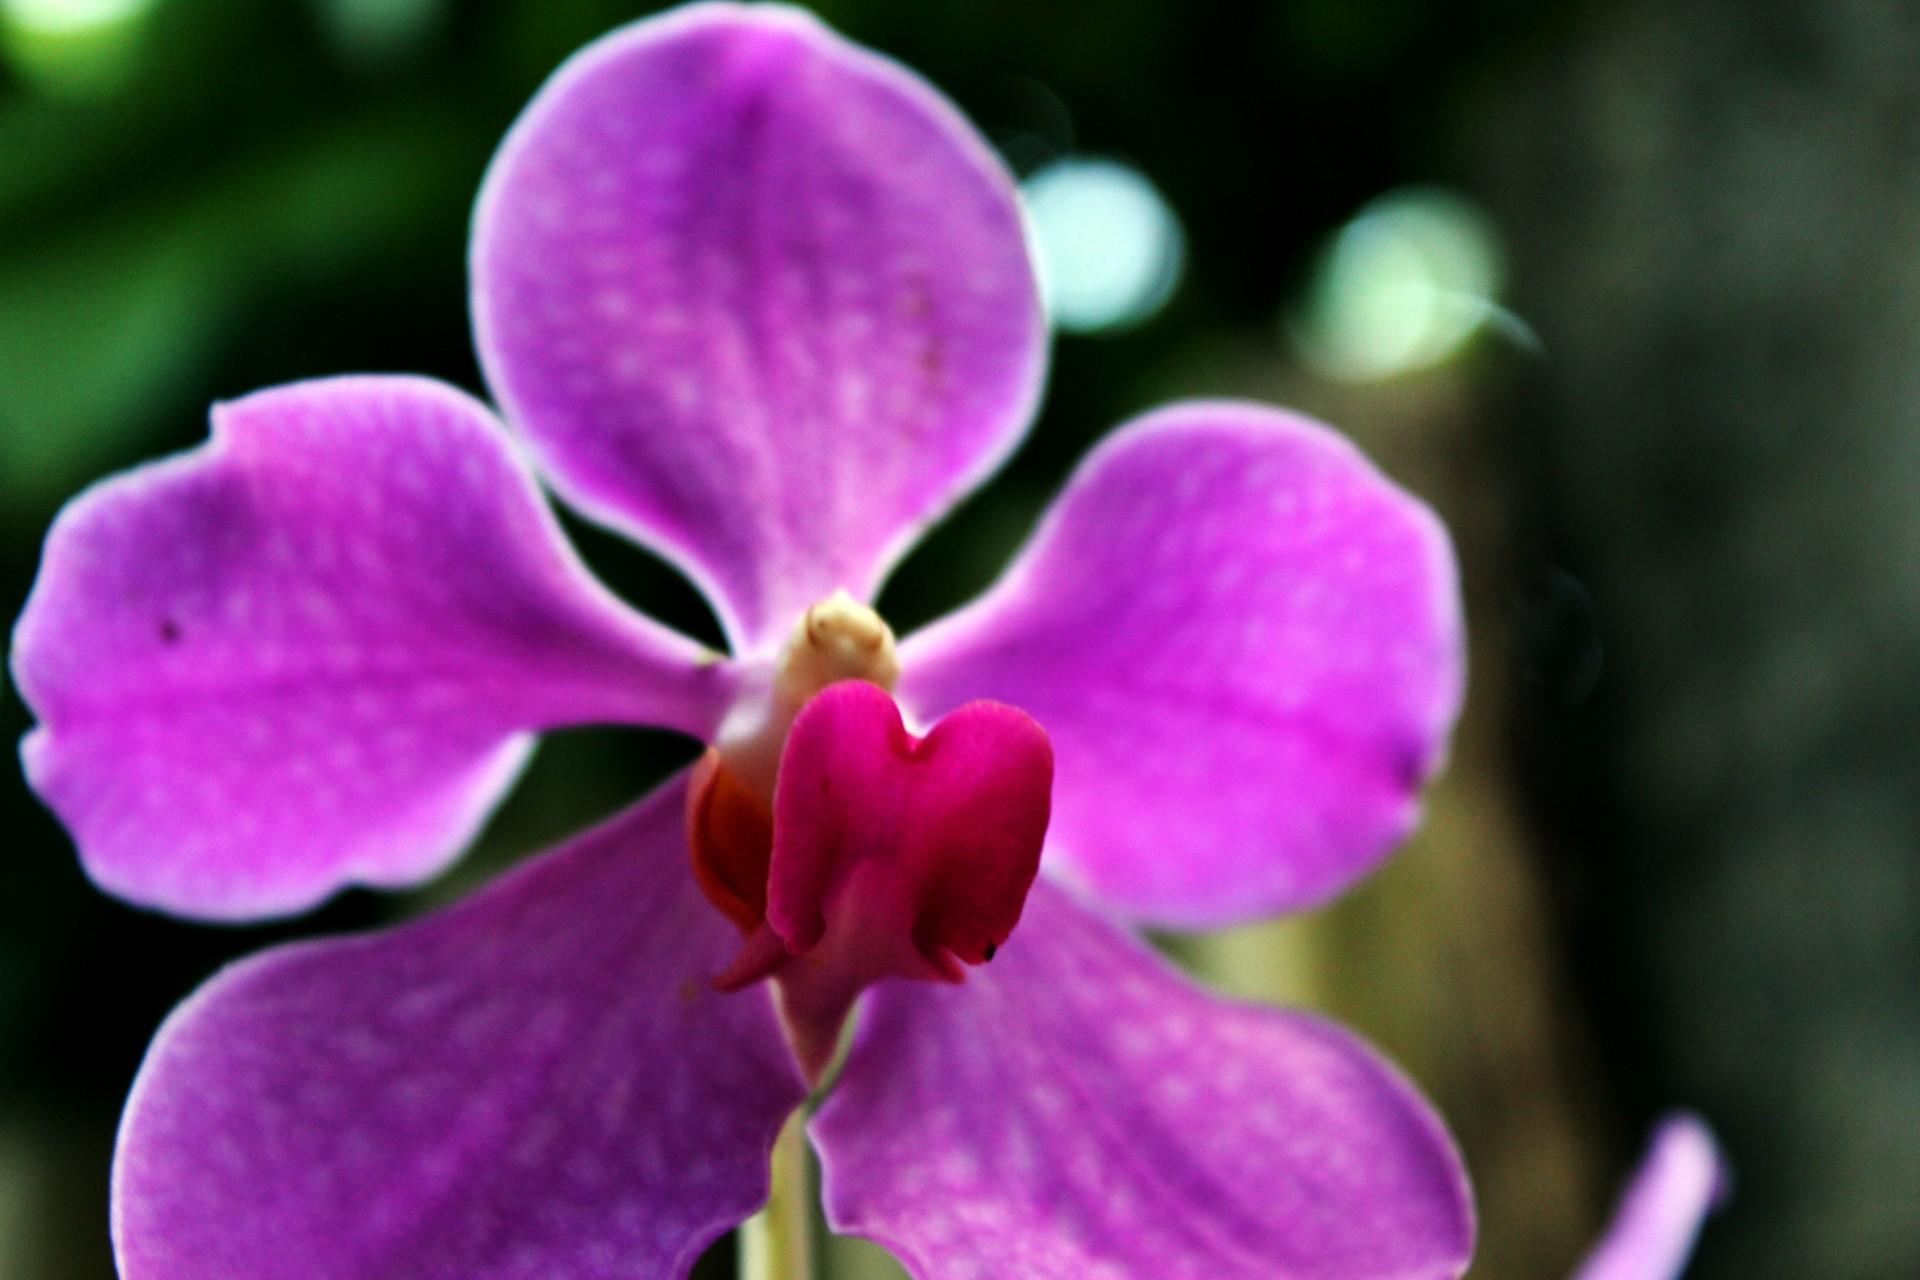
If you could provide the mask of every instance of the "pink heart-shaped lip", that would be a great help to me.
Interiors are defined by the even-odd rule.
[[[796,720],[783,753],[775,798],[774,840],[768,892],[768,920],[795,955],[812,951],[835,929],[885,921],[890,945],[909,946],[923,964],[950,973],[951,956],[972,965],[985,961],[1014,928],[1037,869],[1048,819],[1053,765],[1051,748],[1043,729],[1025,713],[1003,704],[976,701],[952,711],[922,740],[908,734],[894,700],[874,685],[849,681],[829,687],[809,703]]]
[[[982,701],[960,706],[921,739],[909,733],[891,696],[873,684],[847,680],[821,691],[797,715],[783,750],[775,792],[764,923],[751,931],[740,956],[718,982],[729,989],[771,974],[779,979],[789,1032],[809,1074],[823,1071],[852,1000],[869,984],[891,976],[958,983],[965,965],[987,962],[1014,930],[1036,873],[1050,810],[1053,758],[1046,734],[1030,716],[1007,705]]]

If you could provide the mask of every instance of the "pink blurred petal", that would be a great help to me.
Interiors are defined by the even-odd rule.
[[[1160,410],[1122,429],[1087,458],[1015,564],[983,599],[902,642],[900,703],[924,721],[967,699],[987,697],[1026,709],[1047,730],[1057,757],[1051,864],[1133,918],[1176,928],[1220,925],[1322,902],[1370,870],[1415,824],[1420,787],[1437,767],[1462,694],[1463,638],[1454,562],[1444,529],[1424,506],[1381,476],[1348,441],[1312,421],[1249,403],[1189,403]]]
[[[449,387],[420,378],[357,377],[293,384],[217,407],[209,444],[108,480],[72,502],[50,532],[40,575],[14,637],[15,679],[40,722],[22,748],[32,784],[73,832],[88,871],[103,888],[137,903],[195,916],[238,920],[301,911],[348,883],[407,884],[435,873],[461,849],[515,775],[538,727],[590,721],[646,722],[706,735],[719,721],[731,676],[690,643],[629,611],[586,576],[506,436],[482,406]]]
[[[1711,1131],[1697,1117],[1681,1114],[1667,1118],[1656,1131],[1643,1162],[1622,1197],[1607,1232],[1574,1276],[1574,1280],[1676,1280],[1684,1271],[1704,1219],[1718,1204],[1726,1188],[1726,1169]]]
[[[483,364],[500,400],[568,501],[675,560],[709,593],[738,652],[776,640],[808,606],[842,587],[865,599],[917,534],[1011,451],[1029,423],[1044,365],[1044,330],[1010,176],[959,113],[915,74],[837,37],[801,9],[704,3],[632,25],[591,45],[557,72],[517,123],[493,162],[478,205],[472,252],[475,322]]]
[[[1034,886],[1021,927],[993,963],[956,988],[896,981],[874,988],[842,1077],[812,1124],[830,1224],[889,1246],[920,1280],[1446,1280],[1465,1270],[1473,1229],[1465,1175],[1437,1117],[1408,1084],[1349,1034],[1310,1016],[1224,1001],[1199,990],[1123,932],[1100,921],[1043,879]]]
[[[124,1280],[627,1280],[639,1276],[683,1276],[705,1245],[751,1213],[768,1195],[768,1153],[782,1121],[804,1094],[764,987],[721,997],[706,985],[737,939],[686,876],[680,780],[637,807],[443,913],[382,934],[285,946],[227,968],[173,1013],[148,1052],[122,1124],[114,1178],[114,1237]]]

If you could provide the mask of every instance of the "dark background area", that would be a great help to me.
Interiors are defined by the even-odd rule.
[[[1329,1007],[1404,1060],[1454,1123],[1483,1192],[1483,1277],[1567,1275],[1656,1113],[1686,1103],[1720,1130],[1735,1166],[1735,1200],[1702,1243],[1698,1280],[1912,1280],[1920,1256],[1920,5],[1892,0],[1218,0],[837,0],[816,9],[844,33],[902,59],[952,95],[1022,174],[1065,155],[1115,156],[1151,177],[1186,228],[1186,270],[1164,310],[1128,331],[1059,340],[1044,414],[1023,453],[904,567],[882,608],[903,632],[984,586],[1085,447],[1129,415],[1174,395],[1248,395],[1294,403],[1348,430],[1449,518],[1461,545],[1475,645],[1471,709],[1425,834],[1376,882],[1315,921],[1168,946],[1226,987]],[[17,614],[53,512],[91,478],[203,439],[207,403],[276,382],[343,371],[420,370],[481,392],[466,320],[464,254],[469,205],[493,145],[540,82],[570,51],[649,6],[585,0],[156,0],[97,30],[51,36],[20,17],[60,0],[0,4],[0,605]],[[420,911],[632,798],[693,752],[668,736],[590,729],[557,736],[451,880],[405,896],[350,893],[307,920],[257,930],[194,927],[120,906],[85,883],[62,831],[9,771],[0,806],[0,1280],[98,1280],[111,1275],[104,1196],[114,1118],[148,1037],[170,1007],[223,961],[283,938],[366,926]],[[1393,376],[1333,381],[1301,359],[1285,325],[1313,290],[1315,254],[1372,199],[1410,184],[1440,185],[1479,210],[1508,267],[1500,320],[1448,359]],[[717,641],[703,604],[668,569],[574,522],[588,559],[649,613]],[[8,687],[0,729],[17,739],[30,717]]]

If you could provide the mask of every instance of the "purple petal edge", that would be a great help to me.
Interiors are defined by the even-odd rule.
[[[1725,1198],[1729,1181],[1726,1166],[1710,1128],[1695,1115],[1680,1113],[1664,1119],[1653,1136],[1645,1158],[1624,1193],[1606,1233],[1575,1274],[1572,1280],[1676,1280],[1684,1272],[1703,1221]]]
[[[1084,460],[1012,566],[981,599],[902,641],[900,702],[924,723],[973,697],[1001,700],[1032,713],[1052,738],[1058,763],[1048,866],[1134,919],[1172,928],[1212,927],[1322,903],[1374,868],[1416,823],[1421,786],[1439,768],[1464,689],[1464,632],[1454,556],[1445,529],[1426,506],[1384,477],[1349,441],[1322,425],[1278,409],[1234,401],[1170,405],[1121,428]]]
[[[1045,376],[1046,332],[1011,175],[953,105],[909,69],[841,39],[803,9],[707,2],[639,21],[588,46],[556,72],[511,130],[489,169],[476,210],[471,253],[476,340],[491,387],[560,493],[586,514],[637,539],[680,565],[713,601],[736,653],[754,653],[783,634],[803,609],[841,587],[866,600],[923,529],[995,469],[1025,435]]]
[[[1474,1229],[1465,1173],[1437,1115],[1400,1075],[1347,1032],[1312,1016],[1225,1001],[1198,988],[1141,945],[1043,880],[1035,885],[1020,926],[999,954],[958,988],[897,981],[874,988],[841,1078],[810,1126],[821,1157],[827,1217],[836,1230],[871,1238],[893,1250],[919,1280],[1449,1280],[1466,1268]]]
[[[280,947],[224,969],[176,1010],[157,1035],[130,1096],[118,1141],[113,1183],[113,1235],[123,1280],[629,1280],[636,1276],[685,1276],[705,1246],[765,1202],[769,1151],[784,1119],[805,1095],[765,987],[721,997],[706,985],[739,942],[733,930],[700,895],[685,865],[682,779],[627,812],[498,881],[458,906],[388,932]]]
[[[484,406],[449,386],[421,378],[361,376],[290,384],[215,407],[209,443],[98,483],[70,503],[51,528],[38,578],[13,635],[14,680],[40,723],[21,744],[29,781],[72,831],[87,871],[103,889],[136,903],[199,918],[242,920],[299,912],[351,882],[393,887],[430,876],[459,852],[513,780],[540,728],[587,721],[656,724],[706,736],[718,725],[734,675],[690,642],[633,613],[586,574],[505,433]]]

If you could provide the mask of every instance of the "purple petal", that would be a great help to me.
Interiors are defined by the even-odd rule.
[[[922,529],[997,464],[1025,432],[1044,368],[1044,329],[1010,176],[954,107],[908,70],[847,43],[797,8],[704,3],[622,29],[578,54],[543,88],[498,152],[479,200],[472,251],[475,322],[482,362],[500,400],[568,501],[675,560],[709,593],[738,652],[756,648],[787,630],[804,608],[841,587],[864,599]]]
[[[278,948],[223,971],[173,1013],[148,1053],[123,1119],[114,1174],[114,1237],[124,1280],[589,1280],[685,1274],[703,1247],[766,1200],[769,1150],[784,1118],[805,1094],[764,987],[721,997],[706,984],[737,943],[737,934],[700,896],[685,865],[682,780],[645,802],[450,910],[390,932]]]
[[[1578,1271],[1573,1280],[1677,1280],[1685,1268],[1703,1220],[1722,1198],[1726,1182],[1725,1167],[1710,1130],[1696,1117],[1683,1114],[1666,1119],[1655,1134],[1646,1157],[1623,1196],[1606,1234]]]
[[[840,1081],[813,1123],[830,1224],[889,1246],[921,1280],[1433,1280],[1458,1276],[1471,1254],[1472,1217],[1464,1174],[1439,1120],[1408,1084],[1350,1035],[1313,1017],[1224,1001],[1197,989],[1131,938],[1095,918],[1043,879],[1034,886],[1023,922],[996,960],[959,987],[893,981],[875,989]]]
[[[1088,457],[1017,562],[984,598],[902,643],[900,703],[925,722],[975,697],[1003,701],[1032,713],[1053,740],[1057,765],[1049,854],[1054,866],[1134,918],[1175,927],[1209,927],[1322,901],[1368,872],[1415,824],[1419,788],[1437,766],[1462,693],[1462,629],[1453,558],[1444,530],[1425,507],[1380,475],[1351,444],[1318,423],[1250,404],[1195,403],[1165,408],[1120,431]]]
[[[433,874],[462,847],[526,759],[532,728],[595,720],[653,723],[705,735],[717,725],[730,675],[691,644],[626,610],[585,574],[505,435],[481,404],[426,379],[359,377],[295,384],[216,407],[208,445],[108,480],[69,504],[50,533],[39,578],[15,633],[14,676],[41,723],[22,747],[31,782],[72,831],[88,871],[103,888],[138,903],[201,917],[241,919],[303,910],[348,882],[399,885]]]

